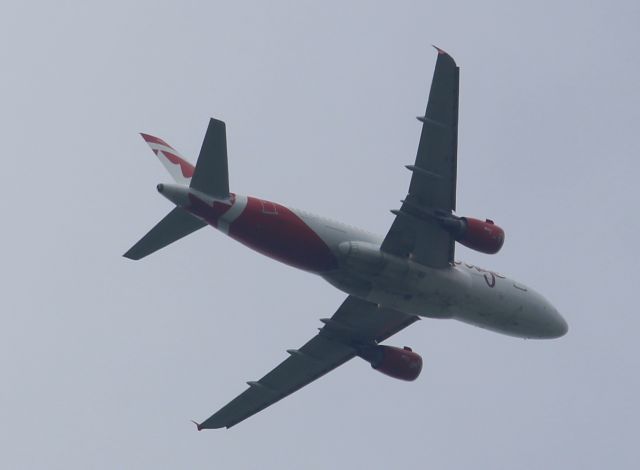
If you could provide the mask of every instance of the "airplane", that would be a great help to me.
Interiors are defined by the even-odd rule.
[[[123,256],[138,260],[205,226],[209,225],[260,253],[299,269],[316,274],[348,295],[332,317],[320,319],[324,325],[314,337],[301,347],[287,350],[289,357],[259,380],[247,382],[249,388],[201,423],[195,422],[198,430],[231,427],[280,400],[357,356],[368,362],[373,369],[397,379],[415,381],[422,369],[422,358],[409,347],[400,348],[380,343],[423,317],[454,319],[503,334],[523,338],[559,338],[568,332],[568,324],[551,303],[533,289],[498,273],[454,260],[455,242],[485,254],[496,254],[504,244],[505,231],[489,219],[483,220],[455,215],[459,84],[459,68],[449,54],[436,47],[438,53],[426,111],[418,120],[423,124],[415,162],[405,167],[411,172],[410,188],[399,209],[391,210],[396,217],[384,238],[353,227],[259,198],[232,193],[229,189],[225,122],[214,119],[210,120],[195,168],[163,139],[146,134],[141,135],[175,180],[175,184],[157,184],[157,191],[176,207]]]

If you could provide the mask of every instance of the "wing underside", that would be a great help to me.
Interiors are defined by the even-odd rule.
[[[356,356],[360,347],[380,342],[416,321],[418,317],[401,313],[390,309],[380,308],[374,304],[349,296],[343,303],[331,319],[322,319],[325,324],[317,335],[300,348],[287,350],[289,357],[260,380],[248,382],[249,388],[197,427],[200,429],[230,427],[242,421],[303,387]]]
[[[425,116],[417,118],[423,124],[415,163],[406,167],[413,172],[408,194],[402,203],[400,210],[394,211],[396,217],[382,245],[382,250],[403,257],[411,256],[414,261],[436,268],[446,267],[454,260],[454,240],[451,234],[442,227],[436,217],[450,214],[455,210],[456,198],[459,69],[453,59],[443,51],[438,49],[438,55]]]

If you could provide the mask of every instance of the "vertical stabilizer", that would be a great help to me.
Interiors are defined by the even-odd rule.
[[[140,134],[156,155],[160,161],[177,183],[187,186],[189,185],[194,172],[194,168],[192,164],[187,161],[180,153],[165,141],[157,137],[144,133]]]

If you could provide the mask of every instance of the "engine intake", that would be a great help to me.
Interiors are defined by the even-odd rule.
[[[383,345],[379,345],[365,348],[359,351],[359,356],[371,364],[372,368],[384,374],[397,379],[409,381],[415,380],[420,374],[423,363],[421,356],[408,347],[401,348]]]

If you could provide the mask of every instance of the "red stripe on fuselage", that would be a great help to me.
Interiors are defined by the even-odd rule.
[[[297,268],[313,272],[325,272],[333,270],[339,266],[337,260],[325,242],[299,217],[293,212],[284,206],[248,196],[246,207],[236,220],[231,223],[229,230],[229,236],[249,247],[267,256]],[[213,206],[190,194],[190,202],[189,211],[205,220],[214,227],[218,227],[220,217],[231,209],[230,205],[214,201]],[[237,196],[231,194],[233,203]]]
[[[299,217],[293,212],[284,206],[248,196],[247,205],[240,217],[231,224],[229,235],[240,242],[265,255],[297,268],[313,272],[324,272],[333,270],[338,267],[337,260],[325,242]]]

